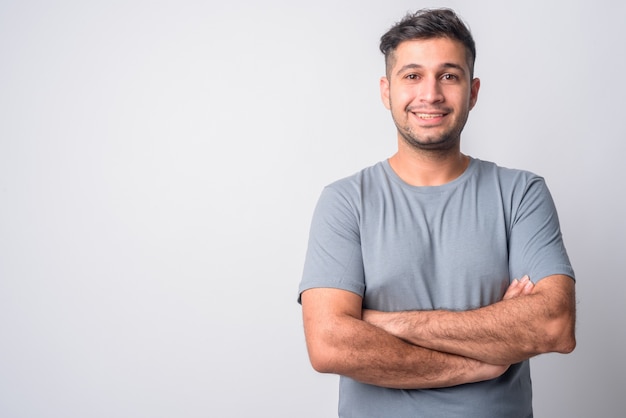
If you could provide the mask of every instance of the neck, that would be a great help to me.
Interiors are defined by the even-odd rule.
[[[467,168],[469,164],[469,157],[461,153],[459,146],[443,151],[417,150],[411,147],[404,147],[400,146],[396,154],[389,158],[389,162],[392,168],[401,179],[407,183],[414,186],[439,186],[450,182],[459,177]]]

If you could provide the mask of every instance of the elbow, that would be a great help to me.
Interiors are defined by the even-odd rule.
[[[576,347],[576,337],[575,333],[576,323],[576,307],[574,285],[572,281],[568,278],[563,278],[564,283],[568,284],[559,292],[556,292],[546,298],[546,307],[544,317],[540,322],[543,323],[543,330],[546,337],[545,341],[547,344],[545,352],[555,352],[565,354],[573,352]]]
[[[307,340],[307,348],[309,359],[311,365],[314,370],[320,373],[328,373],[329,364],[327,357],[323,355],[323,350],[311,342]]]
[[[558,343],[555,351],[563,354],[567,354],[573,352],[576,346],[575,323],[575,311],[571,311],[564,314],[560,322],[561,323],[560,328],[561,332],[559,334]]]
[[[574,333],[568,333],[564,334],[561,334],[550,336],[546,339],[547,344],[546,344],[545,348],[541,351],[545,353],[552,352],[564,354],[568,354],[574,351],[576,344],[576,339]]]
[[[561,337],[561,338],[557,347],[555,347],[555,351],[559,353],[566,354],[573,352],[576,346],[576,339],[575,334],[576,333],[572,332],[568,335]]]
[[[333,334],[332,330],[324,327],[307,329],[305,326],[306,345],[309,359],[311,365],[314,370],[320,373],[336,373],[337,353],[336,343],[331,337]]]
[[[330,353],[333,351],[324,347],[316,346],[309,344],[308,348],[309,360],[311,365],[314,370],[320,373],[336,373],[336,370],[334,358]]]
[[[321,373],[332,373],[331,362],[327,359],[322,356],[316,355],[311,355],[310,353],[309,357],[311,366],[316,372]]]
[[[568,317],[553,321],[550,325],[546,327],[546,337],[544,340],[546,343],[543,352],[555,352],[563,354],[568,354],[574,351],[576,345],[575,326],[573,318]]]

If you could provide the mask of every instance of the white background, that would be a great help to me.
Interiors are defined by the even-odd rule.
[[[263,1],[0,1],[0,417],[336,417],[337,377],[316,374],[308,364],[296,298],[312,210],[323,185],[390,156],[395,150],[395,129],[378,96],[378,80],[384,69],[378,38],[406,12],[425,6],[452,5],[471,25],[478,47],[476,74],[483,80],[479,100],[463,136],[464,153],[506,166],[533,170],[546,178],[558,206],[567,247],[578,276],[578,347],[572,355],[544,355],[532,361],[536,417],[619,417],[625,409],[626,323],[624,141],[626,3],[604,0],[431,2],[371,0]]]

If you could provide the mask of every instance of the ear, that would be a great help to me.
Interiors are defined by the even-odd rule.
[[[390,98],[390,87],[389,80],[384,75],[380,80],[380,89],[381,99],[385,107],[389,110],[391,109]]]
[[[470,100],[470,110],[474,107],[477,101],[479,89],[480,89],[480,79],[475,77],[472,81],[471,85]]]

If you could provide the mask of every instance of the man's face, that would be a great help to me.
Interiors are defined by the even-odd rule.
[[[457,146],[470,110],[476,103],[480,83],[478,79],[470,80],[470,69],[466,59],[466,51],[461,43],[447,38],[435,38],[431,39],[405,41],[399,44],[394,53],[388,75],[382,78],[380,84],[382,101],[390,109],[400,137],[413,148],[427,150],[447,150]]]

